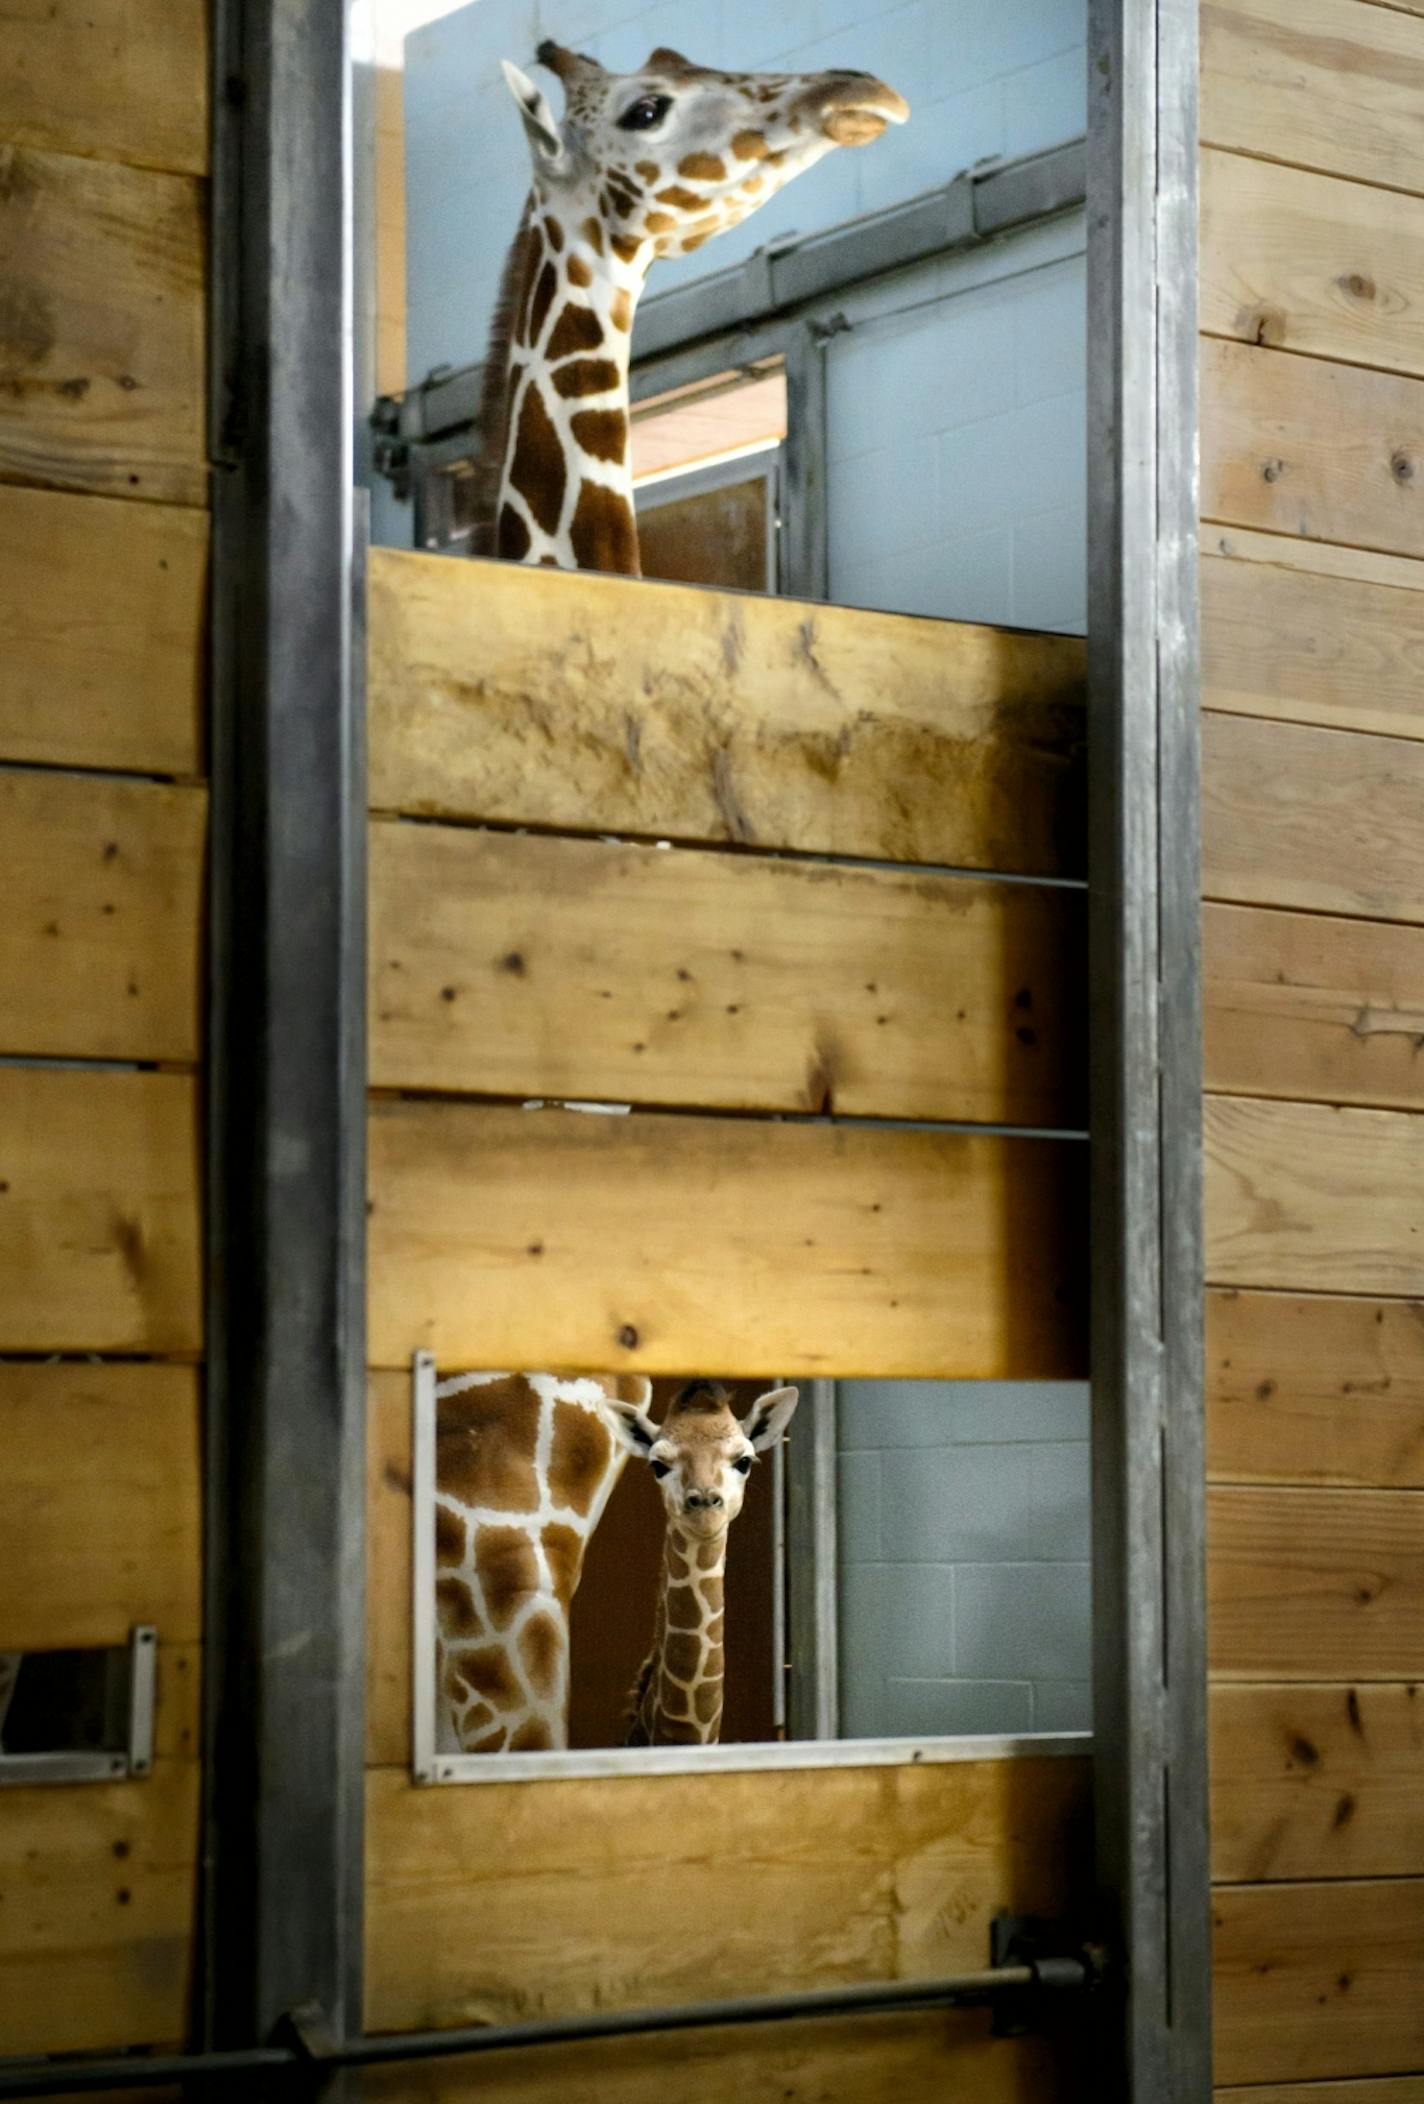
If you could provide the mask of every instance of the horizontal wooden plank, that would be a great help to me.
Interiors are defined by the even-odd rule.
[[[201,1344],[197,1105],[195,1084],[189,1076],[148,1072],[0,1066],[0,1351],[194,1352]]]
[[[582,573],[556,573],[373,549],[369,601],[371,799],[376,808],[596,832],[613,831],[1040,874],[1081,874],[1084,863],[1084,648],[1082,641]]]
[[[1206,337],[1201,343],[1202,515],[1209,520],[1310,539],[1345,543],[1413,557],[1424,555],[1424,380]]]
[[[7,1789],[0,1829],[0,1958],[7,1989],[0,2001],[0,2054],[81,2051],[180,2041],[187,2028],[196,1893],[200,1768],[193,1760],[159,1760],[144,1781]]]
[[[1424,1494],[1418,1491],[1217,1487],[1208,1492],[1209,1524],[1208,1588],[1210,1669],[1219,1679],[1278,1680],[1424,1680]]]
[[[0,146],[0,281],[6,282],[8,324],[0,344],[0,391],[8,400],[0,430],[0,479],[199,505],[206,501],[204,340],[205,292],[202,190],[192,178],[18,147]]]
[[[1202,832],[1203,890],[1211,898],[1415,923],[1424,923],[1424,747],[1411,741],[1210,714],[1203,719]]]
[[[1202,700],[1209,710],[1424,739],[1424,563],[1332,549],[1330,545],[1229,530],[1208,531],[1203,540],[1210,552],[1202,564]],[[1354,555],[1365,576],[1321,568],[1319,557]]]
[[[1312,2084],[1307,2087],[1294,2083],[1217,2089],[1214,2093],[1216,2104],[1424,2104],[1424,2075],[1407,2076],[1371,2078]]]
[[[1424,1874],[1424,1694],[1414,1682],[1404,1685],[1216,1686],[1209,1709],[1213,1878],[1222,1883]]]
[[[1412,1109],[1424,1107],[1424,928],[1218,904],[1202,909],[1205,1084],[1217,1092]]]
[[[1400,1879],[1381,1882],[1244,1886],[1219,1890],[1214,1896],[1214,1965],[1215,2075],[1226,2085],[1391,2073],[1418,2068],[1424,2057],[1424,1880]]]
[[[5,679],[0,684],[0,759],[190,776],[203,770],[202,712],[209,526],[206,514],[177,507],[142,505],[0,484],[0,619],[6,639]]]
[[[134,1623],[154,1622],[164,1643],[195,1643],[201,1632],[199,1397],[196,1370],[157,1363],[67,1363],[0,1362],[0,1438],[7,1461],[0,1478],[0,1537],[5,1541],[4,1584],[0,1589],[0,1648],[39,1649],[121,1643]]]
[[[1205,0],[1201,12],[1201,136],[1211,144],[1405,190],[1424,189],[1418,149],[1418,110],[1424,94],[1424,27],[1405,13],[1352,0]]]
[[[377,1102],[370,1125],[370,1354],[375,1365],[404,1366],[414,1348],[431,1349],[446,1367],[552,1366],[604,1370],[986,1378],[1083,1376],[1085,1150],[1080,1144],[917,1130],[651,1115],[624,1117],[495,1109],[433,1101]]]
[[[1424,321],[1413,292],[1424,273],[1424,199],[1244,156],[1207,150],[1201,158],[1201,327],[1210,334],[1408,374],[1424,374]]]
[[[200,1035],[200,962],[205,884],[206,790],[114,777],[0,769],[0,889],[7,906],[0,928],[0,1053],[186,1062],[196,1059]]]
[[[1216,1289],[1206,1297],[1206,1378],[1208,1473],[1216,1481],[1271,1482],[1369,1487],[1424,1488],[1424,1310],[1417,1303]]]
[[[1084,2096],[1081,2045],[1064,2038],[993,2038],[981,2014],[895,2015],[632,2039],[528,2053],[482,2054],[476,2061],[426,2062],[418,2070],[395,2067],[363,2073],[363,2097],[377,2104],[538,2104],[557,2098],[611,2104],[722,2104],[728,2096],[776,2099],[778,2104],[943,2104],[946,2098],[968,2098],[979,2104],[1080,2104]]]
[[[393,1769],[367,1775],[367,2026],[376,2030],[533,2017],[565,2011],[669,2002],[912,1975],[983,1963],[990,1917],[1000,1908],[1053,1913],[1082,1888],[1088,1763],[1028,1758],[1007,1762],[650,1777],[421,1789]]]
[[[208,154],[208,10],[204,0],[32,0],[6,11],[6,36],[0,51],[0,140],[198,175],[206,170]]]
[[[1085,1124],[1085,896],[1063,888],[381,821],[371,827],[371,1062],[376,1085],[458,1092],[1049,1126]]]
[[[1205,1104],[1207,1278],[1213,1283],[1416,1297],[1424,1292],[1424,1213],[1418,1201],[1424,1175],[1424,1119],[1394,1112],[1208,1097]]]

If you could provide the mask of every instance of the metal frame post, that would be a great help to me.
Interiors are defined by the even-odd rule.
[[[208,1102],[207,1429],[202,2035],[209,2046],[254,2047],[298,2004],[318,2002],[338,2037],[360,2033],[365,1439],[364,1304],[364,759],[353,676],[350,109],[346,8],[339,0],[217,0],[214,27],[212,817]]]
[[[1092,1024],[1095,1763],[1097,1861],[1105,1931],[1123,1955],[1126,2003],[1101,2034],[1100,2095],[1152,2104],[1203,2104],[1210,2094],[1209,1881],[1207,1851],[1199,937],[1197,325],[1197,0],[1089,0],[1089,726]]]

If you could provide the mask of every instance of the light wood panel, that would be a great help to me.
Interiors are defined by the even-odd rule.
[[[363,2074],[363,2096],[377,2104],[548,2104],[555,2098],[583,2104],[727,2104],[726,2098],[776,2099],[778,2104],[940,2104],[963,2097],[975,2104],[1087,2104],[1094,2092],[1080,2063],[1082,2040],[994,2039],[983,2014],[897,2015],[682,2034],[674,2040],[651,2037],[552,2050],[479,2056],[477,2060],[395,2068]]]
[[[1424,563],[1235,530],[1207,530],[1203,544],[1210,552],[1202,565],[1202,703],[1211,710],[1412,738],[1424,738]]]
[[[1424,373],[1424,313],[1416,303],[1416,289],[1424,275],[1424,199],[1235,154],[1207,151],[1201,158],[1201,326],[1208,334],[1416,375]],[[1424,54],[1424,32],[1415,33]]]
[[[1424,1294],[1424,1119],[1393,1112],[1207,1097],[1204,1107],[1207,1278],[1213,1283],[1410,1296]]]
[[[5,41],[0,46],[0,140],[198,175],[206,169],[208,142],[208,10],[204,0],[22,0],[5,8]]]
[[[372,1372],[368,1383],[366,1657],[366,1760],[369,1765],[408,1766],[411,1756],[412,1489],[411,1378],[408,1371]]]
[[[371,829],[371,1060],[376,1085],[461,1092],[1042,1125],[1085,1124],[1085,901],[1081,892],[877,870],[378,821]]]
[[[1419,1491],[1217,1487],[1209,1491],[1209,1643],[1211,1670],[1216,1677],[1265,1681],[1351,1679],[1356,1681],[1424,1679],[1424,1494]]]
[[[597,832],[614,831],[1036,873],[1082,873],[1084,647],[1081,641],[601,576],[372,550],[369,605],[371,798],[375,807]]]
[[[202,707],[208,542],[207,515],[175,507],[138,505],[0,484],[0,625],[6,638],[5,677],[0,683],[0,759],[189,776],[203,771]]]
[[[1349,2080],[1310,2085],[1307,2089],[1297,2084],[1267,2085],[1215,2090],[1216,2104],[1424,2104],[1424,2076],[1402,2076],[1356,2081]]]
[[[1424,556],[1424,381],[1222,340],[1204,339],[1201,344],[1202,430],[1202,515],[1209,520],[1305,538],[1339,542],[1414,557]]]
[[[1382,1882],[1262,1885],[1220,1889],[1215,1895],[1215,2075],[1222,2084],[1287,2081],[1408,2071],[1424,2063],[1424,2004],[1417,1987],[1424,1970],[1424,1880],[1400,1879]]]
[[[1207,1087],[1220,1092],[1411,1109],[1424,1109],[1424,928],[1215,904],[1203,909],[1205,1079]]]
[[[205,790],[101,776],[0,769],[0,892],[7,908],[0,922],[0,1053],[185,1062],[196,1059],[200,1036],[200,953],[207,801]]]
[[[1214,1290],[1206,1298],[1206,1375],[1208,1474],[1217,1481],[1274,1482],[1365,1487],[1424,1488],[1424,1308],[1409,1302]]]
[[[1424,1698],[1415,1682],[1404,1685],[1219,1686],[1210,1697],[1213,1875],[1218,1882],[1394,1876],[1424,1872]]]
[[[1202,836],[1203,890],[1211,898],[1417,923],[1424,922],[1424,748],[1414,742],[1209,714],[1203,721]]]
[[[1424,189],[1419,153],[1418,110],[1424,94],[1424,27],[1404,13],[1351,0],[1205,0],[1201,12],[1201,134],[1205,143],[1234,148],[1270,160],[1307,166],[1405,190]]]
[[[874,1374],[914,1377],[1082,1377],[1085,1150],[1080,1144],[910,1130],[667,1116],[625,1117],[496,1109],[430,1101],[376,1103],[370,1129],[370,1353],[378,1366],[405,1365],[413,1348],[430,1348],[445,1367],[552,1366],[662,1373],[714,1367],[724,1374]]]
[[[123,1643],[135,1622],[155,1623],[165,1644],[193,1644],[201,1632],[199,1397],[194,1369],[156,1363],[0,1363],[0,1442],[6,1461],[0,1476],[0,1537],[5,1543],[0,1599],[0,1648],[44,1649]]]
[[[187,2028],[198,1840],[199,1766],[191,1761],[160,1760],[144,1781],[6,1789],[0,1829],[0,1962],[7,1988],[0,2000],[0,2053],[82,2051],[180,2040]]]
[[[1088,1777],[1086,1761],[1029,1759],[961,1764],[417,1788],[399,1770],[375,1769],[367,1777],[367,2026],[376,2030],[527,2017],[579,2009],[661,2003],[876,1978],[903,1977],[984,1962],[990,1917],[1000,1908],[1054,1913],[1082,1888]]]
[[[0,386],[8,400],[0,435],[0,478],[198,505],[206,498],[204,411],[204,261],[201,187],[190,178],[18,147],[0,146],[0,282],[7,284],[6,327],[0,342]]]
[[[201,1343],[197,1102],[194,1082],[183,1074],[0,1066],[0,1351],[195,1352]]]

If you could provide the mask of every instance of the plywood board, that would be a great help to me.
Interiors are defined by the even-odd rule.
[[[941,2104],[960,2097],[981,2104],[1088,2104],[1094,2094],[1080,2037],[994,2039],[985,2014],[901,2014],[653,2037],[374,2071],[363,2075],[363,2096],[373,2104],[548,2104],[556,2098],[579,2104],[724,2104],[728,2097],[775,2098],[778,2104]]]
[[[1424,273],[1424,199],[1235,154],[1207,151],[1201,159],[1201,327],[1207,334],[1410,374],[1424,374],[1424,321],[1413,292]]]
[[[192,1353],[201,1343],[199,1180],[196,1088],[191,1077],[177,1074],[0,1066],[0,1351],[16,1352]]]
[[[1224,2084],[1287,2081],[1408,2071],[1424,2062],[1424,2002],[1417,1989],[1424,1972],[1424,1879],[1247,1886],[1219,1890],[1214,1897],[1214,1963],[1215,2075]]]
[[[374,1084],[409,1089],[1048,1126],[1086,1124],[1086,900],[1080,891],[745,856],[377,821],[371,829],[371,1059]]]
[[[1402,558],[1361,557],[1359,567],[1378,565],[1375,576],[1324,573],[1307,558],[1334,552],[1326,545],[1208,528],[1204,543],[1211,551],[1202,565],[1202,700],[1207,709],[1410,738],[1424,738],[1424,566]]]
[[[200,957],[205,895],[206,790],[96,775],[0,770],[0,890],[6,909],[0,924],[0,1054],[185,1062],[196,1059],[200,1040]]]
[[[1424,1679],[1424,1497],[1416,1491],[1218,1487],[1209,1491],[1208,1613],[1211,1672],[1222,1679],[1378,1681]]]
[[[1085,1149],[1078,1143],[815,1123],[492,1109],[433,1100],[376,1103],[370,1126],[370,1352],[375,1365],[403,1366],[414,1348],[430,1348],[445,1367],[546,1366],[608,1370],[987,1378],[1083,1377]]]
[[[1201,340],[1202,515],[1210,521],[1418,557],[1424,554],[1424,380],[1214,339]],[[1365,12],[1357,0],[1346,0],[1355,12]]]
[[[1401,2076],[1317,2084],[1304,2088],[1297,2084],[1254,2085],[1215,2090],[1216,2104],[1424,2104],[1424,2076]]]
[[[206,171],[208,148],[208,11],[204,0],[23,0],[6,8],[4,45],[0,48],[0,136],[11,143],[196,174]]]
[[[1419,1197],[1424,1184],[1424,1122],[1403,1113],[1209,1097],[1204,1104],[1206,1171],[1206,1271],[1210,1283],[1290,1288],[1311,1291],[1416,1296],[1424,1292],[1424,1216]]]
[[[143,505],[0,484],[0,621],[6,640],[5,678],[0,684],[0,759],[190,776],[201,771],[209,521],[203,513],[171,506]]]
[[[200,1769],[195,1761],[160,1760],[146,1780],[6,1790],[0,1830],[0,1963],[7,1985],[0,2003],[0,2054],[80,2051],[178,2041],[187,2029],[196,1893]]]
[[[999,1909],[1055,1913],[1083,1890],[1088,1763],[1027,1758],[999,1762],[417,1788],[400,1771],[376,1769],[367,1776],[367,2024],[373,2030],[526,2018],[581,2009],[663,2003],[935,1972],[984,1962],[990,1917]]]
[[[6,1545],[0,1590],[0,1648],[40,1649],[122,1644],[134,1623],[154,1623],[166,1644],[195,1643],[201,1632],[199,1396],[195,1369],[156,1363],[0,1362],[0,1443],[6,1458],[0,1477],[0,1537]]]
[[[1424,1873],[1424,1693],[1412,1682],[1406,1685],[1217,1686],[1210,1704],[1212,1867],[1218,1883],[1404,1875]]]
[[[1424,923],[1424,747],[1410,741],[1209,714],[1203,720],[1202,783],[1202,884],[1207,897],[1387,920]]]
[[[0,281],[6,284],[8,324],[0,341],[0,386],[8,405],[0,433],[0,479],[198,505],[206,499],[203,198],[199,183],[186,177],[7,145],[0,147]]]
[[[1405,13],[1352,0],[1206,0],[1201,11],[1201,134],[1204,141],[1277,161],[1306,166],[1408,191],[1424,188],[1418,149],[1418,110],[1424,94],[1424,26]]]
[[[1207,1088],[1220,1092],[1410,1109],[1424,1109],[1424,928],[1218,904],[1207,904],[1202,916],[1205,1078]]]
[[[1208,1473],[1214,1480],[1424,1489],[1424,1310],[1418,1303],[1216,1289],[1206,1299],[1206,1378]]]
[[[1084,863],[1084,645],[1078,640],[516,565],[473,563],[383,549],[371,551],[369,612],[371,801],[377,808],[560,828],[786,848],[1038,874],[1081,874]]]

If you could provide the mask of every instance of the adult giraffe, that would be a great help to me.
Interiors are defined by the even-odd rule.
[[[629,441],[628,368],[634,309],[653,260],[690,253],[710,238],[738,224],[835,146],[865,146],[910,113],[901,95],[870,75],[845,71],[784,75],[726,73],[698,66],[662,47],[633,75],[610,74],[597,62],[546,40],[537,56],[564,84],[567,108],[560,124],[539,88],[507,61],[503,70],[522,117],[533,162],[533,188],[502,278],[484,377],[476,507],[487,515],[473,552],[555,567],[639,574]]]

